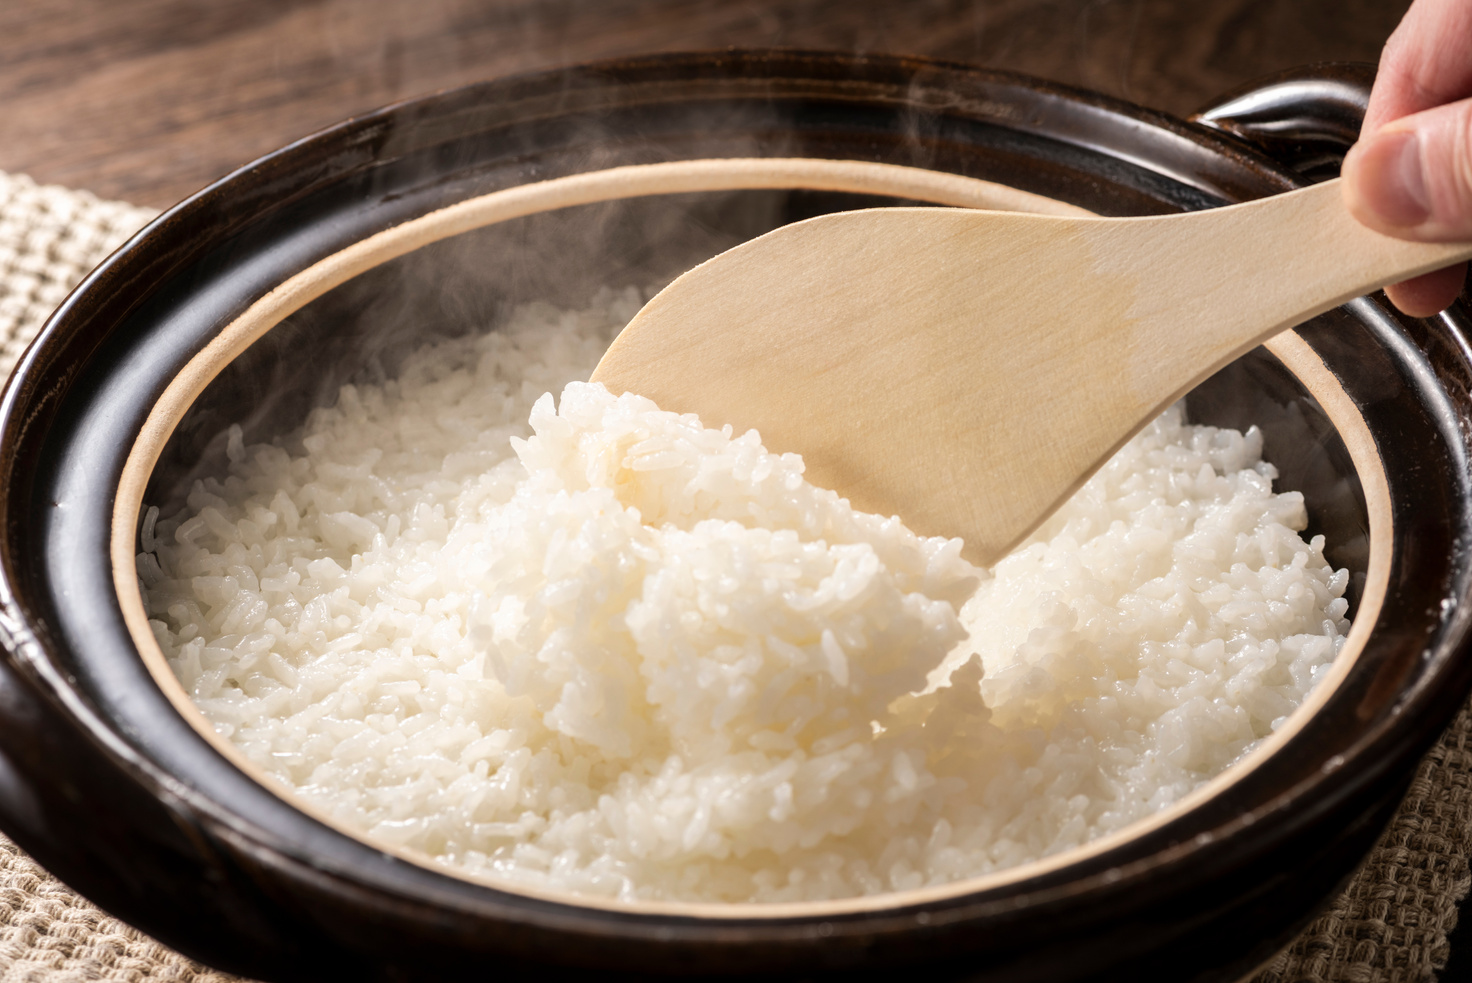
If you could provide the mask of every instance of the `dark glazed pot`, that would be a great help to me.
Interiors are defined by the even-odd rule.
[[[658,57],[495,81],[399,105],[320,133],[248,166],[165,214],[86,280],[26,354],[0,405],[0,456],[10,480],[0,490],[0,621],[7,656],[0,663],[0,827],[72,886],[161,940],[217,967],[269,980],[475,978],[580,969],[633,978],[664,974],[890,977],[901,966],[943,978],[1233,980],[1269,956],[1336,890],[1386,822],[1421,755],[1456,712],[1472,683],[1467,647],[1472,490],[1465,435],[1472,411],[1467,319],[1460,307],[1431,321],[1405,320],[1374,299],[1357,300],[1297,331],[1362,420],[1387,482],[1383,500],[1367,489],[1346,442],[1300,379],[1268,351],[1253,352],[1192,393],[1189,411],[1206,422],[1263,425],[1286,486],[1301,488],[1338,564],[1355,573],[1353,613],[1372,625],[1363,651],[1314,715],[1275,753],[1196,807],[1064,865],[917,900],[902,897],[772,916],[750,906],[720,913],[617,910],[500,890],[415,864],[316,821],[239,770],[194,730],[147,671],[125,623],[108,556],[114,505],[128,452],[165,387],[224,326],[298,271],[397,224],[498,189],[614,166],[684,159],[775,156],[876,161],[982,178],[1113,215],[1198,209],[1275,193],[1329,170],[1352,136],[1369,77],[1355,68],[1274,80],[1188,122],[1036,80],[919,60],[778,52]],[[232,419],[265,436],[349,379],[379,370],[426,332],[453,333],[488,324],[506,304],[546,295],[569,303],[600,281],[658,279],[732,242],[812,212],[895,200],[819,191],[764,190],[671,196],[593,205],[501,224],[425,248],[366,273],[310,303],[225,367],[177,427],[155,470],[149,501],[165,500]],[[1368,542],[1377,506],[1390,524]]]

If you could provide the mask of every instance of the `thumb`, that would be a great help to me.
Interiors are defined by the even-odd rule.
[[[1425,241],[1472,240],[1472,98],[1400,118],[1363,137],[1350,151],[1343,168],[1345,203],[1359,221],[1381,232],[1403,238]]]

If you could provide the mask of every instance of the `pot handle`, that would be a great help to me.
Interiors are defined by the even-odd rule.
[[[1323,63],[1290,70],[1249,83],[1227,93],[1189,118],[1193,123],[1234,136],[1313,182],[1336,176],[1345,154],[1358,137],[1376,71],[1375,66],[1365,63]]]

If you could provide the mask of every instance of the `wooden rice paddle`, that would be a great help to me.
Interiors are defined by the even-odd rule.
[[[971,561],[992,564],[1041,523],[1119,447],[1165,407],[1222,366],[1274,334],[1371,290],[1472,256],[1472,244],[1418,244],[1386,237],[1361,225],[1346,211],[1337,180],[1247,204],[1163,217],[1083,218],[941,208],[888,208],[827,215],[784,227],[732,249],[681,276],[648,303],[611,346],[592,377],[615,393],[641,393],[668,410],[697,413],[707,427],[757,428],[769,450],[801,453],[811,482],[837,490],[861,510],[898,515],[919,534],[963,537]]]

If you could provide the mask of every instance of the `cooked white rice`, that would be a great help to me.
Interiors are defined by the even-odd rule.
[[[1133,441],[1028,543],[988,573],[959,559],[959,540],[924,539],[804,481],[799,457],[766,453],[754,432],[736,436],[581,382],[641,299],[630,290],[573,313],[539,303],[518,309],[502,331],[426,347],[387,385],[343,388],[335,406],[314,411],[299,433],[249,448],[231,431],[228,476],[196,484],[181,515],[145,518],[139,571],[157,638],[180,681],[215,728],[259,767],[342,824],[459,867],[513,881],[613,898],[772,901],[825,899],[937,884],[1049,855],[1126,826],[1179,799],[1254,747],[1297,707],[1344,642],[1347,574],[1326,565],[1321,536],[1305,544],[1302,496],[1275,492],[1259,434],[1185,425],[1172,409]]]

